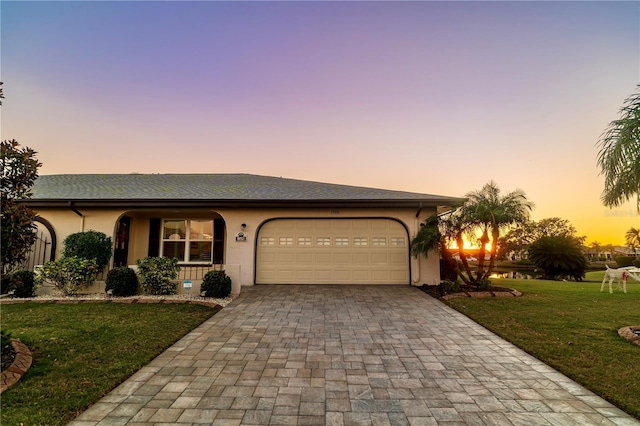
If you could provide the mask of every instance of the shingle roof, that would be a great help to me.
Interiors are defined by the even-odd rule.
[[[37,179],[32,189],[32,202],[39,204],[45,201],[106,201],[110,200],[127,201],[163,200],[170,201],[229,201],[277,202],[360,201],[409,201],[420,202],[431,205],[451,205],[460,199],[450,197],[417,193],[333,184],[248,174],[67,174],[63,175],[43,175]]]

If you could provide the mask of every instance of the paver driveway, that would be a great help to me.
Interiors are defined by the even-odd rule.
[[[153,361],[76,419],[71,425],[162,424],[193,424],[238,425],[242,424],[413,425],[457,424],[476,425],[640,425],[634,419],[569,379],[416,288],[391,286],[256,286],[242,289],[241,296]]]

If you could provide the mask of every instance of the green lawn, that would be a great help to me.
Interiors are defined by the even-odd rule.
[[[535,280],[493,279],[493,285],[515,288],[524,293],[520,298],[454,299],[445,302],[462,313],[598,394],[635,417],[640,418],[640,347],[617,336],[617,330],[623,326],[640,325],[640,283],[629,278],[626,294],[615,290],[613,294],[608,293],[608,285],[601,294],[600,287],[604,272],[590,272],[585,282],[566,282]]]
[[[127,304],[102,302],[71,304],[47,303],[3,304],[0,308],[1,327],[11,332],[13,337],[20,338],[32,351],[34,362],[25,376],[16,384],[1,395],[1,425],[65,424],[187,333],[217,312],[218,308],[189,304]]]

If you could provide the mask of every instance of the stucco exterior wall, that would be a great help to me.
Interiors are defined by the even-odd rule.
[[[128,264],[135,264],[135,260],[147,256],[149,236],[149,219],[154,218],[195,218],[202,217],[211,218],[222,217],[226,224],[224,267],[233,282],[235,294],[240,291],[240,286],[254,285],[256,239],[260,226],[270,219],[281,218],[389,218],[398,220],[407,228],[409,240],[413,238],[424,220],[435,213],[435,208],[423,208],[416,217],[416,209],[356,209],[352,208],[314,209],[274,209],[258,208],[218,209],[147,209],[141,210],[82,208],[78,209],[82,216],[68,208],[37,209],[36,213],[49,222],[57,236],[56,258],[61,255],[62,243],[67,236],[73,233],[91,230],[103,232],[114,239],[118,220],[125,215],[131,217],[128,260]],[[418,258],[410,257],[411,285],[438,284],[440,279],[438,254],[434,253],[426,258],[422,255]],[[246,241],[236,241],[235,235],[242,230],[246,236]],[[199,286],[199,282],[194,282],[193,293]],[[99,291],[104,291],[104,285],[97,284]],[[242,224],[247,225],[243,230]]]

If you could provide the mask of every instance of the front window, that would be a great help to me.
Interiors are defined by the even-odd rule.
[[[202,263],[209,264],[213,262],[213,247],[214,221],[205,219],[169,219],[163,221],[162,234],[162,256],[172,258],[177,258],[180,263]]]

